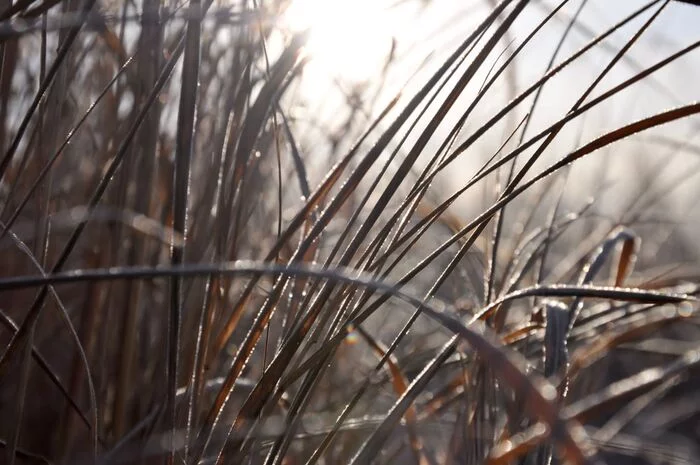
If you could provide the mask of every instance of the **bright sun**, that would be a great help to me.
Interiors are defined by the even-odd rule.
[[[312,59],[310,71],[350,83],[359,83],[369,80],[382,68],[392,49],[392,41],[402,24],[395,11],[389,8],[386,2],[379,0],[294,0],[285,14],[284,22],[293,31],[309,30],[310,35],[305,50]]]

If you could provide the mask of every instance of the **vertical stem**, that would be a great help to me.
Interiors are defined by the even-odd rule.
[[[200,52],[200,38],[201,26],[199,14],[200,0],[191,0],[190,5],[191,14],[187,26],[182,74],[180,99],[178,115],[173,190],[173,230],[184,238],[181,246],[173,245],[171,249],[171,262],[173,266],[181,265],[184,261],[187,215],[187,204],[189,189],[190,163],[193,147],[194,126],[196,115],[196,106]],[[167,463],[170,465],[174,464],[176,424],[175,399],[178,383],[178,376],[180,329],[183,299],[181,277],[174,277],[171,282],[171,308],[169,316],[167,379],[168,384],[166,422],[171,429],[169,436],[169,455]]]

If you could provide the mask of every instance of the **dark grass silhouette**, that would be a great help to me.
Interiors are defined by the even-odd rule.
[[[666,13],[679,11],[700,17],[690,1],[633,2],[608,28],[592,30],[581,18],[588,1],[545,4],[523,0],[485,1],[476,26],[458,32],[459,42],[433,56],[397,95],[389,94],[391,73],[399,63],[394,49],[374,80],[349,90],[333,121],[315,121],[314,105],[325,97],[304,95],[306,32],[285,31],[281,21],[289,1],[165,4],[155,2],[19,1],[0,6],[0,140],[1,276],[0,434],[3,464],[266,463],[401,463],[536,464],[559,463],[698,463],[698,390],[698,244],[683,232],[695,224],[692,183],[697,147],[673,129],[697,130],[699,102],[679,101],[664,76],[669,69],[697,70],[697,36],[651,60],[637,58],[636,51]],[[639,117],[621,97],[638,88],[660,106]],[[623,115],[604,131],[591,122],[613,113]],[[534,67],[533,57],[545,57],[542,73],[517,73]],[[618,180],[619,159],[637,183]],[[579,65],[589,71],[577,81],[565,76]],[[586,41],[568,48],[574,34]],[[560,112],[552,102],[571,102]],[[575,169],[594,160],[587,172]]]

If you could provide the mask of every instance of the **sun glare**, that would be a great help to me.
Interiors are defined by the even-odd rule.
[[[393,12],[389,11],[386,3],[380,0],[294,0],[285,14],[284,20],[288,28],[295,31],[309,30],[309,38],[305,48],[306,53],[311,59],[309,71],[313,74],[339,79],[349,83],[361,83],[370,79],[380,71],[392,51],[392,41],[402,23]]]

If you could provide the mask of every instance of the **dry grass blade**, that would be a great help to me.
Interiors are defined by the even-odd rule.
[[[52,465],[53,463],[45,457],[40,455],[29,452],[20,448],[15,450],[15,456],[20,459],[23,459],[31,461],[35,463],[40,463],[48,465]],[[7,444],[4,440],[0,440],[0,447],[7,448]]]
[[[68,402],[71,407],[88,429],[92,429],[93,427],[90,421],[55,373],[44,358],[34,346],[32,349],[32,356],[35,361],[42,371],[44,371],[51,381],[62,394]],[[16,332],[18,328],[17,324],[8,317],[4,312],[0,311],[0,321],[9,331]]]
[[[624,228],[616,228],[594,253],[589,261],[583,268],[578,283],[580,285],[586,285],[591,283],[595,277],[600,271],[618,242],[623,242],[623,251],[630,248],[629,243],[633,243],[637,239],[632,232]],[[574,326],[581,308],[580,300],[576,299],[570,304],[570,311],[571,315],[569,325],[569,332]],[[627,266],[620,262],[618,269],[618,273],[615,280],[616,283],[623,280],[621,273],[625,271]]]
[[[175,246],[171,247],[171,265],[180,266],[185,258],[188,212],[187,206],[189,194],[191,162],[195,127],[195,112],[198,95],[201,29],[200,20],[195,18],[188,21],[184,41],[184,53],[175,152],[172,208],[173,208],[173,230],[185,239],[181,247]],[[170,286],[170,310],[168,320],[168,343],[166,423],[171,429],[168,447],[169,452],[168,465],[175,465],[175,437],[178,426],[176,415],[175,399],[178,386],[181,344],[181,323],[183,308],[182,280],[177,276],[172,279]],[[194,8],[202,7],[200,0],[192,0],[189,4]]]
[[[496,0],[459,2],[408,0],[271,0],[214,4],[212,0],[161,1],[7,0],[0,6],[0,280],[0,453],[3,463],[147,463],[292,465],[390,463],[465,465],[648,462],[694,463],[700,457],[695,379],[698,369],[700,253],[695,240],[699,165],[696,135],[700,105],[688,84],[699,74],[695,1],[647,0],[641,2]]]
[[[508,16],[500,25],[459,79],[437,111],[408,153],[405,159],[370,213],[368,221],[363,224],[341,259],[340,263],[345,264],[354,254],[360,243],[385,207],[388,201],[395,192],[410,168],[415,162],[417,157],[423,150],[446,114],[482,65],[485,58],[525,7],[526,2],[522,1],[516,5]],[[405,324],[388,349],[387,354],[391,354],[410,329],[420,314],[420,306]],[[428,296],[434,295],[441,285],[444,278],[453,270],[451,265],[441,276],[428,292]],[[388,428],[394,424],[388,420],[383,426],[382,432],[374,435],[374,447],[384,439]],[[358,460],[361,454],[373,454],[372,449],[373,445],[368,442],[360,455],[356,456],[354,460]],[[494,10],[495,14],[509,3],[504,1]],[[403,410],[407,406],[394,410],[395,415]],[[364,312],[365,316],[371,313],[372,306]],[[468,244],[464,244],[462,250],[468,250]],[[497,16],[492,13],[491,20]],[[466,41],[464,46],[470,42]]]
[[[416,406],[410,405],[405,414],[405,418],[409,439],[409,443],[413,449],[414,454],[417,462],[421,464],[422,451],[423,447],[415,429],[417,418]],[[393,355],[387,358],[387,368],[390,374],[392,381],[392,385],[397,395],[401,397],[406,393],[408,386],[408,380],[402,372],[397,359]],[[385,357],[388,349],[384,347],[369,334],[360,326],[355,329],[379,357],[381,360]]]
[[[570,460],[577,464],[592,463],[589,455],[591,451],[587,449],[588,445],[584,443],[585,435],[579,426],[567,425],[560,415],[554,403],[556,396],[556,392],[552,386],[542,380],[526,376],[524,369],[525,362],[521,357],[510,351],[504,349],[488,336],[489,331],[483,323],[477,322],[468,327],[444,313],[437,312],[424,306],[423,311],[430,317],[439,322],[469,344],[483,359],[487,361],[498,378],[525,396],[525,404],[529,414],[541,419],[549,426],[552,436]],[[451,341],[457,342],[456,338]]]
[[[541,323],[527,323],[507,333],[502,339],[504,345],[511,345],[530,336],[535,331],[541,328]]]
[[[566,335],[569,321],[569,313],[568,308],[565,304],[555,301],[547,301],[543,302],[545,318],[544,353],[544,369],[543,373],[545,377],[549,378],[557,374],[566,368],[569,362],[568,357],[568,351]]]
[[[489,268],[488,279],[486,285],[485,302],[491,302],[494,292],[494,282],[496,270],[496,264],[504,220],[505,214],[505,208],[497,212],[491,244],[491,255],[489,263]],[[551,70],[558,55],[572,27],[576,21],[588,1],[584,0],[580,4],[574,15],[561,36],[554,50],[547,66],[547,71]],[[523,127],[520,135],[519,146],[523,143],[526,134],[534,112],[543,90],[544,85],[538,87],[533,98],[530,108],[525,118]],[[514,158],[510,166],[505,182],[505,187],[512,183],[515,172],[516,159]],[[557,12],[559,8],[552,10],[552,14]]]
[[[85,1],[81,10],[81,15],[80,22],[69,30],[65,39],[61,46],[53,63],[47,72],[39,90],[26,113],[10,146],[0,162],[0,180],[3,179],[6,171],[13,159],[18,149],[27,128],[44,95],[50,86],[77,38],[83,21],[87,18],[87,15],[92,8],[95,2],[94,0]]]
[[[407,411],[413,403],[416,397],[425,387],[428,381],[432,378],[443,363],[451,356],[455,349],[456,337],[444,346],[439,355],[432,360],[415,380],[411,384],[406,391],[394,405],[380,426],[375,430],[367,441],[362,446],[351,462],[353,465],[367,463],[371,462],[371,457],[375,457],[378,453],[381,447],[397,422],[405,415]]]
[[[637,257],[637,253],[640,246],[639,238],[633,237],[624,239],[620,253],[616,269],[614,284],[617,287],[622,286],[631,272]]]
[[[509,464],[528,453],[532,449],[539,445],[548,438],[549,433],[545,425],[541,423],[536,424],[522,432],[505,439],[494,447],[486,463],[489,465],[505,465]]]
[[[569,308],[563,303],[556,301],[543,301],[543,311],[545,318],[545,331],[543,348],[544,360],[543,374],[545,378],[550,379],[567,369],[569,360],[568,353],[567,336],[570,314]],[[551,463],[554,453],[553,444],[540,444],[534,451],[536,463],[543,464]],[[564,382],[558,385],[556,403],[561,404],[566,396],[568,383]]]
[[[558,417],[548,395],[541,392],[524,374],[518,367],[524,363],[513,354],[497,348],[498,344],[487,339],[477,331],[487,331],[480,323],[474,322],[475,328],[469,329],[446,314],[427,307],[416,299],[408,298],[412,303],[421,307],[423,312],[463,338],[484,357],[491,361],[494,367],[498,367],[497,373],[506,383],[515,387],[518,391],[528,393],[533,396],[528,404],[532,414],[542,418],[551,426],[555,439],[562,441],[568,453],[580,463],[587,463],[577,441],[567,427],[562,426],[560,417]],[[55,285],[77,280],[141,278],[148,277],[190,276],[213,273],[249,274],[266,272],[277,273],[291,273],[311,276],[315,275],[328,276],[328,270],[297,269],[293,270],[288,267],[257,265],[250,263],[238,263],[234,266],[224,267],[211,267],[190,265],[186,267],[173,267],[156,269],[148,268],[124,269],[100,271],[66,272],[44,277],[0,280],[0,289],[9,289],[20,285],[24,287],[28,286]],[[373,281],[347,277],[335,272],[333,279],[359,284],[368,285],[386,292],[397,293],[390,287],[381,285]],[[610,290],[593,288],[592,295],[610,294]],[[435,372],[431,371],[425,376],[429,378]],[[403,406],[408,409],[410,402]],[[625,295],[624,291],[614,291]],[[578,418],[578,414],[572,416]]]
[[[19,342],[26,344],[24,358],[21,362],[21,368],[24,372],[24,376],[28,376],[30,368],[30,355],[37,359],[41,368],[48,373],[54,383],[68,400],[71,406],[83,421],[91,435],[93,457],[97,457],[98,439],[97,420],[99,416],[96,392],[87,356],[82,346],[81,341],[64,305],[53,287],[48,286],[48,290],[55,302],[77,348],[76,365],[81,365],[86,375],[92,416],[92,421],[86,418],[82,411],[77,405],[70,392],[67,392],[61,383],[55,376],[48,366],[34,349],[33,334],[35,328],[30,328],[30,333],[26,342]],[[27,380],[20,382],[26,385],[18,387],[18,396],[20,400],[17,404],[17,415],[19,419],[12,434],[10,444],[7,448],[7,456],[10,463],[14,462],[18,446],[23,405]],[[33,255],[31,251],[11,230],[10,236],[17,246],[30,260],[34,266],[42,275],[47,276],[44,268]],[[9,326],[13,333],[11,341],[14,341],[21,328],[3,314],[3,323]]]
[[[594,81],[581,95],[570,109],[569,114],[577,111],[597,85],[623,56],[642,34],[654,21],[670,0],[666,0],[615,56]],[[507,183],[503,190],[502,198],[513,190],[524,178],[527,173],[564,126],[563,120],[559,126],[555,127],[532,156],[528,159],[520,170],[514,175],[515,157],[508,176]],[[497,252],[503,217],[504,206],[496,212],[497,222],[494,232],[493,249],[494,254]],[[496,256],[491,258],[491,270],[487,284],[487,297],[486,302],[490,302],[492,290]],[[543,87],[539,86],[529,114],[531,115]],[[570,25],[573,23],[586,3],[582,2]],[[576,309],[572,310],[571,325],[575,321]],[[521,140],[521,146],[527,128],[528,118]],[[473,234],[480,234],[486,223],[479,229]],[[548,69],[552,67],[550,62]]]
[[[653,0],[642,7],[615,25],[604,33],[597,36],[589,43],[574,54],[569,57],[556,67],[552,69],[526,90],[519,95],[488,121],[482,125],[466,140],[456,148],[452,152],[436,169],[435,173],[439,172],[452,162],[463,152],[484,135],[488,129],[489,129],[511,111],[526,98],[538,89],[554,76],[610,35],[630,22],[661,0]],[[594,105],[596,101],[613,92],[612,90],[585,105],[581,106],[577,112],[572,112],[564,118],[557,125],[580,112],[582,112]],[[511,160],[517,153],[501,159],[501,164]],[[527,147],[521,146],[522,151]],[[671,56],[666,59],[672,59]]]
[[[693,296],[650,291],[639,289],[620,288],[588,285],[579,286],[559,285],[539,285],[515,291],[500,298],[482,309],[474,319],[482,319],[488,317],[503,304],[512,300],[530,297],[545,297],[560,298],[564,297],[581,298],[596,298],[656,304],[677,303],[697,300]]]
[[[536,183],[585,155],[635,133],[646,130],[652,127],[690,116],[698,112],[698,104],[692,104],[681,108],[667,111],[615,130],[580,148],[532,179],[501,198],[491,207],[453,236],[451,240],[446,242],[423,262],[428,262],[468,232],[492,217],[494,213],[524,192]],[[700,47],[700,40],[664,59],[640,73],[571,112],[558,122],[541,132],[485,170],[481,171],[464,187],[456,195],[460,194],[477,183],[541,139],[561,127],[565,123],[580,115],[629,86],[682,56]],[[442,169],[458,155],[483,134],[478,131],[469,140],[456,149],[450,157],[436,169],[436,172]],[[392,252],[408,237],[406,235],[394,243],[387,253]],[[486,124],[490,126],[504,116],[508,112],[501,112]],[[520,98],[525,98],[527,93],[521,94]],[[531,90],[537,89],[534,85]]]
[[[299,228],[306,223],[314,210],[323,204],[332,188],[338,181],[343,172],[358,153],[361,145],[368,136],[396,105],[398,98],[393,98],[369,128],[343,159],[334,166],[319,186],[309,198],[287,227],[266,256],[265,260],[270,261],[274,259],[293,234]],[[243,292],[229,318],[224,324],[214,345],[214,353],[221,351],[235,328],[250,295],[256,283],[256,279],[253,279]],[[307,231],[305,237],[313,237],[311,231]]]
[[[130,130],[129,137],[125,138],[116,155],[109,166],[100,184],[91,198],[88,208],[90,213],[94,210],[125,155],[132,140],[140,124],[144,119],[150,105],[156,99],[158,92],[165,83],[176,63],[182,48],[178,47],[160,77],[158,85],[152,90],[149,100],[144,106]],[[20,343],[23,343],[28,331],[40,315],[47,292],[47,288],[42,288],[16,334],[0,358],[0,380],[5,373],[10,358]],[[78,223],[60,256],[52,268],[52,273],[60,270],[65,264],[75,244],[86,226],[86,221]]]
[[[658,386],[670,378],[697,368],[700,363],[700,353],[696,350],[690,350],[674,362],[666,366],[648,369],[627,378],[611,384],[601,391],[593,394],[570,405],[564,411],[565,418],[574,418],[582,422],[595,415],[620,403],[633,399]]]
[[[640,339],[646,335],[651,334],[667,326],[692,316],[692,313],[688,312],[684,309],[677,310],[673,309],[660,316],[650,318],[645,321],[638,322],[634,322],[612,331],[604,337],[600,338],[588,345],[577,349],[572,356],[571,363],[567,373],[567,379],[575,377],[582,369],[591,364],[598,358],[602,356],[621,344]]]
[[[669,379],[647,393],[642,395],[630,402],[618,412],[599,429],[595,433],[593,440],[602,444],[611,442],[629,422],[638,417],[642,412],[646,408],[661,397],[680,382],[680,377],[676,376]]]
[[[48,175],[52,166],[71,141],[78,130],[85,122],[117,80],[127,68],[131,62],[129,58],[105,87],[81,118],[75,125],[62,144],[42,169],[31,187],[6,223],[5,227],[0,235],[0,240],[5,237],[8,230],[12,228],[19,215],[46,176]],[[8,206],[4,205],[3,210]]]
[[[446,71],[468,47],[471,42],[479,33],[478,28],[442,65],[434,75],[412,99],[401,113],[382,134],[379,140],[361,161],[341,189],[321,215],[308,235],[295,252],[294,256],[290,259],[290,263],[298,262],[338,210],[345,202],[372,165],[406,121]],[[208,416],[202,431],[202,443],[206,446],[216,423],[218,414],[224,405],[233,382],[243,368],[245,361],[252,351],[269,319],[281,292],[287,281],[283,279],[276,283],[271,295],[261,310],[244,344],[241,348],[228,375],[228,381],[222,389]],[[377,220],[383,209],[395,191],[397,185],[401,183],[438,123],[436,118],[433,125],[422,133],[421,141],[402,164],[397,173],[372,210],[371,217],[361,225],[361,231],[356,234],[352,245],[347,248],[339,263],[344,264],[353,256],[360,241]],[[241,411],[238,416],[239,420],[232,425],[233,430],[239,428],[246,417],[255,416],[246,409]],[[282,363],[283,357],[291,357],[293,350],[280,351],[274,362],[279,361],[278,367],[284,367],[287,363]],[[266,399],[267,393],[258,397],[255,403],[251,403],[252,411],[260,411],[260,401]],[[463,77],[461,86],[465,85],[476,69],[472,69]],[[498,15],[497,10],[480,26],[484,28]],[[442,113],[446,112],[454,102],[454,98],[443,104]],[[300,340],[305,334],[297,332],[295,339]],[[309,314],[306,321],[311,321],[317,314]],[[458,86],[452,93],[458,94],[460,89]],[[289,345],[293,348],[298,342]],[[504,1],[502,8],[508,3]]]
[[[424,421],[431,417],[439,414],[441,410],[447,408],[450,404],[459,400],[469,382],[469,377],[467,373],[458,373],[442,390],[435,394],[429,402],[422,406],[419,416],[419,421]]]

